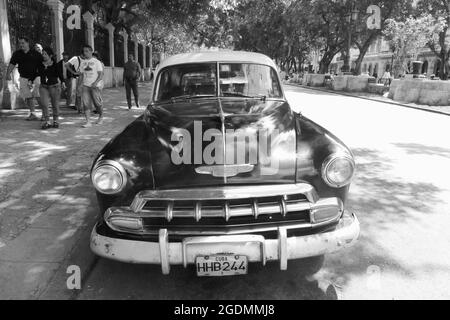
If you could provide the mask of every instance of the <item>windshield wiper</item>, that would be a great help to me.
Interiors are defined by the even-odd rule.
[[[264,101],[267,99],[267,96],[263,95],[259,95],[253,96],[246,95],[238,92],[222,92],[222,95],[225,96],[232,96],[248,98],[253,99],[260,99]]]
[[[173,97],[170,99],[172,102],[173,103],[178,100],[187,100],[197,98],[211,97],[215,97],[215,95],[181,95],[183,96],[179,96]]]

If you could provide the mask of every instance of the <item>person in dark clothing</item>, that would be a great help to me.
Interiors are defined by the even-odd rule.
[[[141,68],[139,63],[134,60],[134,56],[130,54],[127,61],[124,66],[124,72],[123,81],[125,86],[126,92],[126,96],[129,110],[132,108],[131,95],[132,90],[134,96],[137,108],[140,108],[139,99],[138,84],[138,80],[141,76]]]
[[[6,81],[12,80],[12,77],[11,73],[17,65],[20,76],[19,83],[20,96],[26,103],[30,110],[30,114],[27,120],[39,120],[35,114],[35,108],[33,98],[39,100],[39,94],[38,90],[39,84],[39,80],[36,76],[37,67],[42,61],[42,57],[40,53],[30,48],[30,44],[28,39],[24,37],[19,39],[19,47],[20,49],[14,52],[11,59],[7,70],[6,77]]]
[[[57,62],[53,51],[49,46],[43,49],[42,57],[43,55],[43,62],[38,67],[36,75],[41,78],[41,82],[39,91],[40,93],[40,103],[43,113],[44,124],[42,125],[42,129],[55,128],[59,128],[59,105],[61,93],[61,85],[64,81],[62,70]],[[48,106],[50,102],[53,110],[53,124],[50,124],[49,119],[49,113]]]
[[[73,104],[74,100],[74,94],[75,82],[73,74],[69,71],[66,65],[69,62],[70,56],[67,52],[63,52],[62,57],[63,55],[63,59],[58,62],[57,66],[62,74],[64,80],[61,85],[64,95],[63,95],[66,99],[66,105],[68,108],[75,107]]]

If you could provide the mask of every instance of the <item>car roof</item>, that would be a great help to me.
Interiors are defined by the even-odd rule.
[[[267,56],[263,54],[251,52],[241,51],[201,51],[189,53],[179,54],[167,58],[160,62],[159,69],[169,66],[190,63],[222,62],[231,62],[252,63],[266,65],[270,66],[277,70],[275,62]]]

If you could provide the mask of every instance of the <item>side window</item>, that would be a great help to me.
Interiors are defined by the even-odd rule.
[[[276,97],[281,97],[281,91],[280,84],[279,84],[277,72],[273,69],[271,68],[272,87],[271,92],[271,96]]]

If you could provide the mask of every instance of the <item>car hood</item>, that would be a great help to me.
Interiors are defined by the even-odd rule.
[[[270,183],[295,183],[296,141],[295,117],[286,101],[262,101],[258,99],[210,98],[208,99],[198,99],[174,103],[151,105],[146,113],[145,119],[151,131],[150,148],[155,188],[173,188],[195,186]]]

